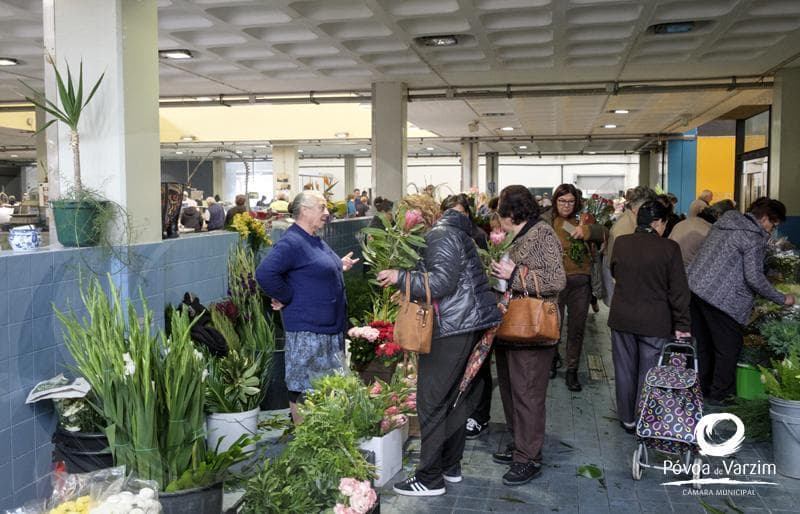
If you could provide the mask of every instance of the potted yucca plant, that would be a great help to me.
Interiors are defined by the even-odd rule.
[[[82,60],[76,78],[66,64],[66,78],[58,69],[52,57],[48,56],[47,61],[53,67],[56,77],[58,96],[57,101],[48,99],[45,95],[23,81],[20,82],[34,94],[25,97],[28,102],[48,113],[53,118],[35,132],[42,132],[58,120],[70,128],[70,144],[73,155],[73,182],[70,190],[62,191],[59,199],[51,201],[55,221],[58,240],[63,246],[95,246],[100,240],[106,225],[114,213],[108,202],[95,191],[85,188],[82,182],[80,160],[80,138],[78,128],[82,113],[97,91],[104,77],[104,73],[96,80],[85,96]]]

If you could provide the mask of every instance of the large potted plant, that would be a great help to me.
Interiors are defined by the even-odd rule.
[[[142,479],[155,480],[166,494],[160,497],[165,512],[179,512],[220,513],[222,498],[221,482],[229,466],[248,457],[243,449],[250,441],[242,439],[221,453],[206,447],[204,401],[205,362],[203,354],[196,349],[190,338],[191,323],[187,313],[175,312],[170,316],[170,336],[153,331],[153,313],[140,293],[141,317],[130,301],[125,309],[119,291],[108,276],[108,295],[97,277],[92,277],[81,296],[86,313],[80,320],[73,309],[66,313],[54,309],[64,327],[66,345],[75,360],[75,369],[91,384],[96,400],[93,406],[103,418],[115,465],[122,465]],[[192,510],[181,510],[189,505]]]
[[[108,223],[115,213],[106,200],[95,191],[85,188],[82,182],[80,160],[80,140],[78,128],[82,113],[97,91],[105,75],[100,75],[89,91],[88,95],[84,95],[83,65],[81,61],[76,83],[68,64],[66,66],[66,79],[59,71],[52,57],[46,58],[55,71],[58,94],[58,102],[49,99],[43,94],[24,82],[21,83],[34,94],[25,99],[54,117],[35,132],[41,132],[57,121],[64,123],[70,130],[70,144],[73,155],[73,180],[71,188],[61,192],[60,198],[51,201],[58,240],[62,245],[72,247],[97,245]]]
[[[773,361],[771,370],[761,366],[762,378],[770,400],[770,416],[772,423],[773,453],[777,470],[781,474],[795,478],[800,478],[800,360],[795,350],[789,356],[780,361]]]

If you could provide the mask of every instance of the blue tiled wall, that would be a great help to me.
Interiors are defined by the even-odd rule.
[[[53,314],[52,305],[63,310],[69,306],[80,307],[79,286],[79,270],[101,274],[118,269],[118,259],[97,249],[46,249],[32,253],[3,252],[0,256],[0,394],[0,511],[22,505],[27,501],[48,494],[52,447],[50,439],[56,425],[51,403],[46,401],[34,406],[25,404],[25,398],[33,385],[62,371],[69,357],[62,340],[60,324]],[[166,303],[179,303],[185,291],[194,292],[204,303],[219,299],[226,294],[226,263],[228,252],[239,236],[228,231],[209,234],[192,234],[164,242],[131,246],[130,265],[112,276],[115,284],[139,306],[138,291],[140,287],[157,321],[162,321]]]

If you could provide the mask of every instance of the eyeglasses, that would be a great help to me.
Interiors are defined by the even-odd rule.
[[[557,203],[567,205],[574,204],[577,202],[574,200],[568,200],[559,198],[557,201]]]

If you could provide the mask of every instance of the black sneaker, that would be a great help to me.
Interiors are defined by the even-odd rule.
[[[446,492],[444,481],[432,487],[429,487],[425,485],[414,476],[411,476],[405,480],[394,484],[393,489],[394,492],[400,495],[409,496],[435,496],[444,495]]]
[[[468,417],[466,424],[466,439],[475,439],[479,437],[482,432],[488,428],[488,422],[483,424],[471,417]]]
[[[457,463],[447,469],[443,472],[443,478],[446,482],[451,483],[458,483],[463,480],[460,463]]]
[[[578,374],[577,370],[571,370],[567,369],[565,380],[567,387],[569,391],[575,392],[579,392],[583,389],[578,379]]]
[[[513,458],[514,444],[508,444],[504,451],[500,451],[492,454],[492,460],[499,464],[509,465],[513,462]]]
[[[636,432],[636,428],[637,424],[634,422],[626,422],[620,421],[620,426],[629,434],[635,434]]]
[[[541,465],[532,461],[523,463],[517,462],[513,462],[508,472],[503,475],[503,483],[509,486],[522,485],[529,482],[541,474]]]

